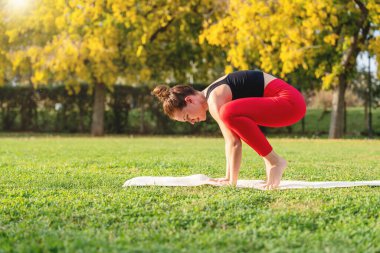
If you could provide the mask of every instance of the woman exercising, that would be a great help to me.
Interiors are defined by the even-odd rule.
[[[278,187],[287,164],[286,160],[275,152],[258,126],[275,127],[282,127],[291,125],[303,118],[306,112],[306,104],[301,93],[288,83],[269,74],[256,70],[248,70],[230,73],[218,79],[202,91],[198,91],[187,85],[177,85],[171,88],[166,85],[159,85],[152,92],[163,104],[164,113],[172,119],[193,124],[197,122],[206,120],[206,111],[208,110],[219,126],[225,140],[226,164],[226,178],[211,179],[211,181],[223,184],[236,186],[241,162],[242,150],[242,140],[255,150],[264,160],[266,167],[266,181],[262,188],[267,189],[273,189]]]

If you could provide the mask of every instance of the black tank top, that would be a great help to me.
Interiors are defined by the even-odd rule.
[[[223,79],[218,81],[211,84],[207,91],[206,100],[207,100],[212,90],[222,84],[227,84],[230,88],[232,92],[232,100],[249,97],[263,97],[264,91],[264,75],[262,71],[256,70],[247,70],[245,71],[237,71],[229,74]]]

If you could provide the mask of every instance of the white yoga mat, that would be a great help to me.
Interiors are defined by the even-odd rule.
[[[201,174],[194,175],[181,177],[154,177],[150,176],[136,177],[128,180],[124,183],[123,187],[134,186],[148,186],[152,185],[161,186],[197,186],[209,184],[209,185],[222,186],[226,186],[217,183],[208,181],[210,178],[205,175]],[[278,189],[310,188],[329,188],[342,187],[365,186],[380,186],[380,180],[372,181],[332,181],[310,182],[304,181],[282,180]],[[261,180],[238,180],[237,187],[246,188],[252,188],[261,189],[261,185],[265,182]]]

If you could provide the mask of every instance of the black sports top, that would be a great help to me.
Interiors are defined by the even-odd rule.
[[[228,74],[224,79],[218,81],[211,84],[207,91],[206,100],[207,100],[212,90],[218,86],[222,84],[227,84],[230,88],[232,92],[232,100],[249,97],[263,97],[264,91],[264,75],[262,71],[256,70],[248,70],[244,71],[239,71]]]

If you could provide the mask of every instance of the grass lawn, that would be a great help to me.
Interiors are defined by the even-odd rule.
[[[124,181],[133,177],[147,175],[179,176],[202,173],[214,177],[224,176],[225,170],[224,142],[222,138],[206,138],[168,137],[142,138],[110,137],[99,139],[83,137],[0,137],[0,252],[380,252],[380,187],[363,187],[324,189],[301,189],[274,191],[207,186],[191,187],[141,187],[121,188]],[[337,180],[380,180],[380,140],[345,140],[289,139],[271,138],[271,142],[277,152],[287,158],[289,165],[283,179],[318,181]],[[240,179],[265,179],[264,164],[257,154],[244,144]]]

